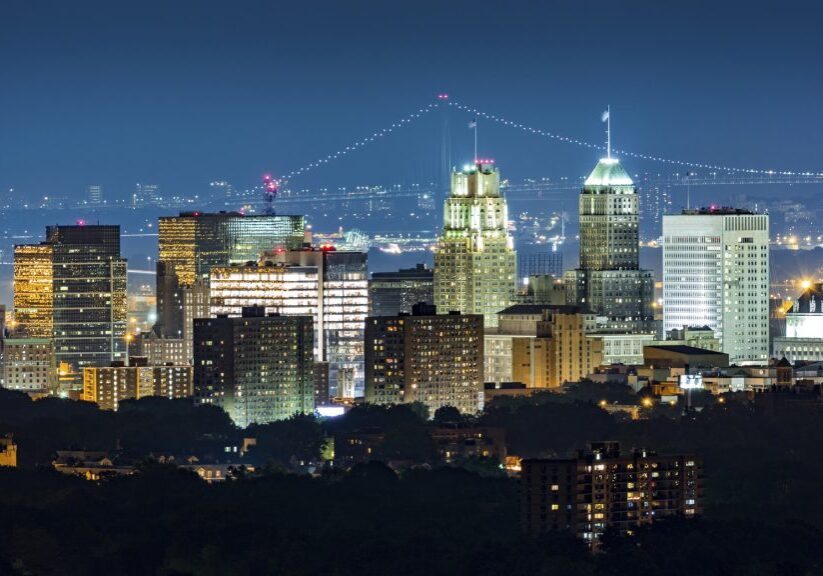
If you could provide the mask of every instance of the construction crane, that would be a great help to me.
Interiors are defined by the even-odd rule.
[[[271,174],[266,174],[263,176],[264,190],[264,214],[269,215],[274,215],[273,201],[276,198],[279,187],[279,182],[272,178]]]

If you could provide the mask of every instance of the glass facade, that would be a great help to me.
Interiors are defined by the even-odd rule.
[[[57,364],[65,363],[71,367],[71,372],[79,374],[85,366],[105,366],[114,360],[124,358],[126,353],[127,299],[127,262],[120,257],[120,226],[95,225],[47,226],[45,243],[35,246],[16,246],[15,287],[19,292],[15,297],[15,308],[20,310],[21,330],[30,337],[52,337]],[[79,392],[83,384],[78,377],[64,382],[69,389],[62,391],[70,394]],[[31,276],[39,269],[42,276],[36,283]],[[49,311],[51,315],[51,333],[48,335]],[[42,289],[38,295],[33,292],[38,285]]]
[[[211,315],[224,314],[239,316],[245,306],[263,306],[267,311],[287,315],[311,315],[315,323],[315,359],[329,364],[329,384],[333,394],[346,397],[362,395],[364,378],[363,371],[363,337],[364,323],[368,310],[367,253],[311,249],[291,251],[277,251],[266,256],[271,259],[260,265],[230,266],[213,269],[210,286]]]

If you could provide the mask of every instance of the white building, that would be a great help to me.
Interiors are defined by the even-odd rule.
[[[799,361],[818,361],[823,360],[823,284],[815,283],[808,286],[793,305],[785,314],[786,328],[785,335],[774,338],[773,345],[774,356],[778,358],[786,357],[792,363]]]
[[[363,394],[364,378],[364,341],[365,319],[368,313],[368,284],[366,266],[367,253],[316,249],[284,250],[267,254],[260,264],[212,268],[210,280],[211,317],[222,313],[239,318],[245,306],[264,306],[266,311],[289,315],[307,315],[313,317],[315,330],[315,360],[329,363],[329,385],[336,396],[353,397]]]
[[[685,211],[680,215],[666,215],[663,220],[663,235],[664,241],[663,264],[664,326],[666,331],[690,325],[707,326],[713,330],[722,344],[722,352],[729,354],[730,362],[740,365],[767,363],[769,351],[769,216],[731,208],[711,208]]]

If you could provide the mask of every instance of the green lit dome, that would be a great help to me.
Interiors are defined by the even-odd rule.
[[[605,187],[620,186],[633,186],[633,181],[616,158],[602,158],[584,183],[585,186],[601,186]]]

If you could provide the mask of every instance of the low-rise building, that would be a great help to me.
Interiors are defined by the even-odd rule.
[[[144,358],[133,357],[127,367],[124,362],[115,362],[109,367],[84,367],[84,377],[83,400],[96,403],[103,410],[117,410],[120,402],[129,399],[138,399],[149,396],[159,396],[171,399],[191,397],[193,393],[193,367],[188,365],[147,366]]]
[[[568,531],[593,544],[609,529],[625,535],[630,534],[637,528],[669,516],[693,517],[701,513],[703,504],[702,483],[703,472],[701,459],[693,455],[658,455],[643,449],[621,454],[619,442],[592,443],[591,451],[572,458],[542,459],[526,459],[521,461],[521,510],[523,527],[530,535],[551,531]]]
[[[2,348],[2,384],[4,388],[22,391],[35,394],[47,393],[55,388],[57,383],[57,371],[52,338],[7,338],[0,340]]]
[[[71,450],[57,451],[56,457],[52,463],[54,469],[60,473],[79,476],[91,481],[97,481],[116,476],[127,476],[135,473],[136,469],[131,462],[123,462],[117,457],[101,451]]]
[[[0,467],[17,467],[17,445],[10,436],[4,438],[0,438]]]

